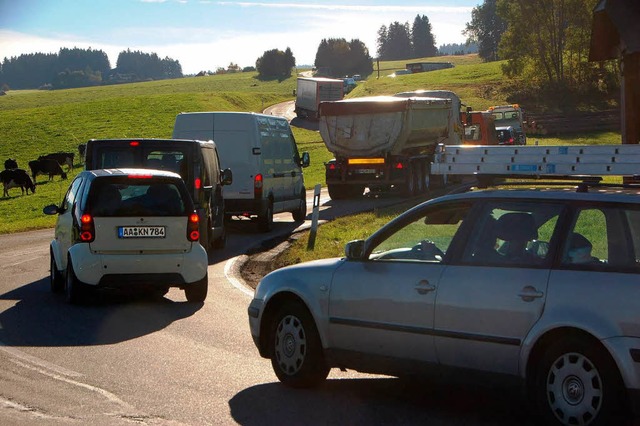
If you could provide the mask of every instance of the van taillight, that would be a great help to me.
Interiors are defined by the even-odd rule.
[[[83,214],[80,219],[80,233],[79,237],[81,242],[90,242],[94,241],[95,237],[95,228],[92,216],[88,214]]]
[[[258,199],[262,198],[263,188],[263,178],[262,174],[257,174],[254,178],[254,198]]]
[[[200,236],[199,229],[199,218],[198,214],[194,212],[194,213],[190,214],[188,220],[187,233],[187,237],[189,241],[194,242],[198,241]]]

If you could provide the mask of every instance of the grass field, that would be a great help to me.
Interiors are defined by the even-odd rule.
[[[15,158],[21,168],[28,169],[28,162],[43,154],[61,151],[77,152],[77,146],[91,138],[151,137],[166,138],[171,136],[174,119],[179,112],[196,111],[250,111],[259,112],[271,105],[292,99],[296,81],[295,74],[284,80],[261,81],[254,73],[239,73],[98,87],[52,91],[8,91],[6,96],[0,97],[0,159]],[[455,91],[466,104],[478,109],[507,102],[501,90],[503,77],[498,63],[482,64],[475,55],[423,59],[426,61],[449,61],[455,64],[454,68],[426,73],[389,77],[394,71],[404,68],[407,61],[381,62],[379,79],[376,63],[374,72],[347,97],[387,94],[418,89],[445,89]],[[59,177],[50,182],[43,176],[38,177],[36,195],[21,196],[19,189],[12,189],[8,198],[0,198],[0,234],[54,226],[55,218],[41,214],[43,206],[61,201],[70,181],[81,168],[80,162],[76,160],[76,167],[67,181],[61,181]],[[310,151],[312,165],[305,171],[306,186],[311,189],[316,183],[324,184],[324,163],[332,157],[325,147],[318,132],[293,127],[293,131],[301,151]],[[612,134],[586,135],[577,138],[541,139],[541,143],[557,144],[578,143],[619,143],[620,135]]]

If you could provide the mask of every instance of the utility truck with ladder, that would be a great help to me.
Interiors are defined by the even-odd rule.
[[[472,176],[476,177],[481,183],[493,177],[512,178],[529,178],[573,179],[580,178],[587,181],[599,180],[603,176],[622,176],[630,179],[640,175],[640,144],[541,146],[476,146],[470,145],[448,146],[440,144],[437,148],[430,170],[432,175],[441,176],[444,182],[451,182],[452,179],[459,180]]]

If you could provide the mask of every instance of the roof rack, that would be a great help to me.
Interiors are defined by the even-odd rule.
[[[536,178],[581,180],[590,180],[594,177],[615,176],[637,177],[640,173],[640,145],[636,144],[563,146],[495,146],[449,145],[438,144],[431,168],[431,175],[488,175],[517,178]]]

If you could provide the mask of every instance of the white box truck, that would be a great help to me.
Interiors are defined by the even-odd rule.
[[[291,212],[295,221],[302,221],[306,216],[306,194],[302,168],[309,166],[309,154],[305,152],[300,156],[294,137],[287,120],[282,117],[246,112],[191,112],[177,114],[172,137],[214,141],[219,151],[222,168],[230,168],[233,174],[233,182],[223,188],[223,196],[225,203],[225,218],[244,217],[257,220],[260,230],[267,232],[272,229],[274,213]]]
[[[308,118],[314,120],[318,119],[319,103],[325,101],[335,101],[343,99],[344,95],[344,82],[340,79],[318,78],[312,78],[298,77],[297,83],[295,107],[294,111],[298,118]]]

